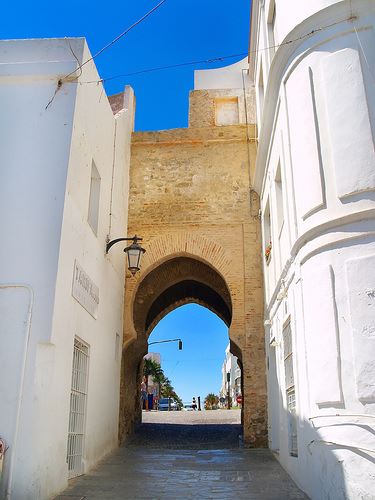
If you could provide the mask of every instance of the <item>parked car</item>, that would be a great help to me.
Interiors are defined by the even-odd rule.
[[[183,408],[184,411],[194,411],[194,408],[193,408],[191,403],[184,403]]]
[[[172,411],[176,411],[180,410],[180,407],[177,402],[170,398],[162,398],[159,400],[159,404],[158,407],[159,411],[166,411],[170,410]]]

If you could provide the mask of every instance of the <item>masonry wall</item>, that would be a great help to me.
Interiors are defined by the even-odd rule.
[[[262,281],[260,263],[260,240],[257,196],[250,192],[250,173],[255,163],[255,143],[248,140],[246,125],[212,126],[198,127],[199,121],[191,114],[195,127],[155,132],[141,132],[133,134],[129,210],[129,233],[141,235],[146,251],[141,272],[134,278],[128,278],[125,311],[125,318],[131,318],[134,292],[146,273],[156,265],[155,259],[161,262],[178,254],[187,255],[201,259],[204,254],[206,261],[214,267],[214,250],[210,253],[210,248],[221,248],[225,257],[225,280],[230,291],[233,304],[233,316],[229,333],[233,348],[237,347],[236,355],[242,357],[244,372],[245,400],[247,404],[244,423],[246,438],[251,445],[264,443],[265,409],[264,357],[262,332]],[[125,344],[134,341],[135,330],[129,325],[125,329]],[[254,129],[249,127],[248,132],[254,133]]]

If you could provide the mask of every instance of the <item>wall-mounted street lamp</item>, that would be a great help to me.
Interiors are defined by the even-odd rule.
[[[142,238],[136,236],[129,238],[118,238],[108,242],[106,245],[106,255],[111,247],[115,244],[122,241],[130,241],[134,242],[123,250],[127,254],[128,262],[128,268],[130,272],[134,275],[138,271],[140,270],[141,261],[142,257],[146,250],[140,246],[141,245],[137,242],[142,241]]]
[[[182,350],[183,346],[182,340],[178,338],[179,339],[173,339],[157,341],[151,342],[147,344],[149,345],[161,343],[174,342],[178,341],[178,349],[181,350]]]

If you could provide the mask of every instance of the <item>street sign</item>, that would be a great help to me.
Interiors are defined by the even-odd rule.
[[[238,404],[242,404],[242,395],[237,395],[236,400]]]

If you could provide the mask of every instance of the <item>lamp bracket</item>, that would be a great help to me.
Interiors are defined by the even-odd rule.
[[[142,241],[143,238],[139,237],[136,235],[133,237],[124,237],[115,239],[108,242],[107,241],[106,248],[106,254],[107,254],[112,246],[117,243],[123,241],[133,241],[133,243],[137,243],[138,241]]]

